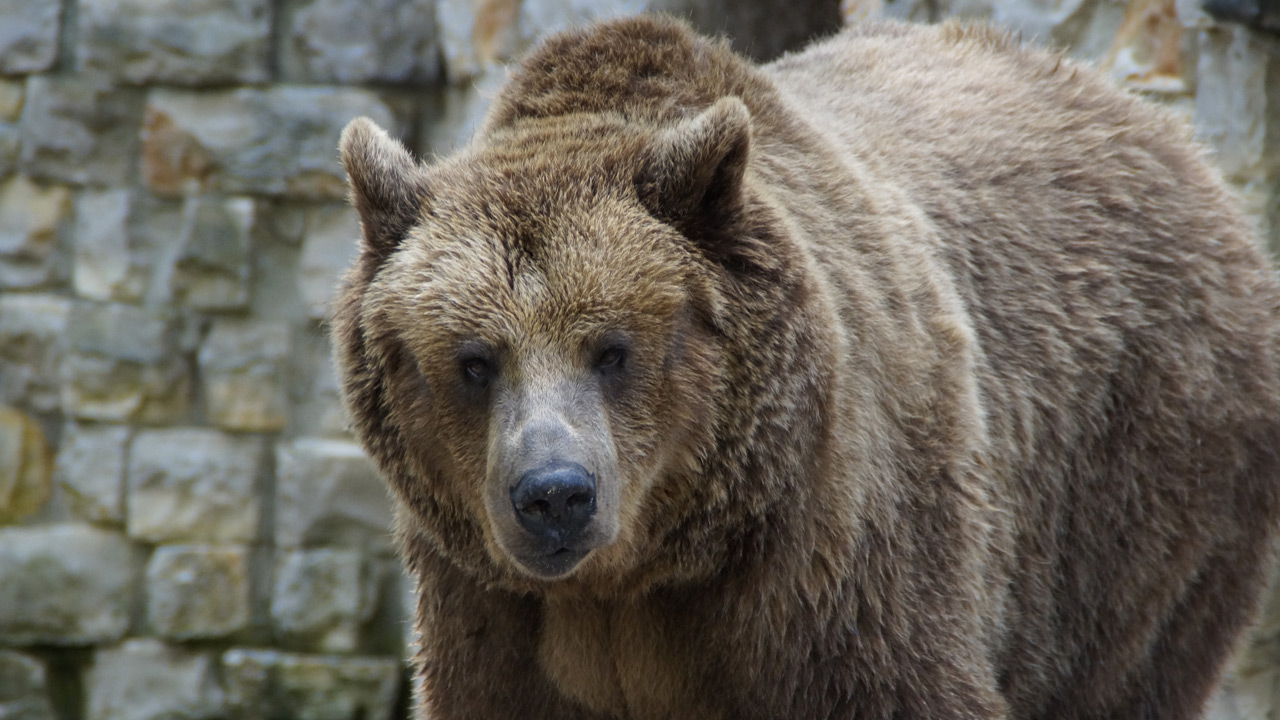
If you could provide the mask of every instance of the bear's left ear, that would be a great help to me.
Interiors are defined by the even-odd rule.
[[[743,187],[751,146],[751,119],[748,109],[738,97],[724,97],[698,115],[663,132],[653,143],[637,184],[641,199],[656,217],[670,223],[695,240],[706,242],[730,233],[744,206]]]
[[[343,165],[348,175],[351,201],[360,216],[366,250],[380,256],[385,256],[395,249],[418,218],[427,199],[427,184],[424,171],[403,146],[367,117],[358,117],[350,122],[342,133],[339,146]]]

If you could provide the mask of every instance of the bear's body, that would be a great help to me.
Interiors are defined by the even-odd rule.
[[[431,718],[1195,718],[1257,601],[1280,502],[1280,291],[1263,252],[1181,124],[1071,64],[982,29],[869,24],[758,69],[672,20],[630,19],[552,37],[516,69],[471,146],[427,168],[365,120],[352,123],[341,144],[365,238],[334,312],[335,355],[358,433],[396,493],[404,554],[418,582],[421,699]]]

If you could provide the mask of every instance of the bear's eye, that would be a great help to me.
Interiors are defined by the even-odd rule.
[[[598,372],[608,373],[617,371],[622,369],[624,365],[626,357],[626,348],[619,346],[612,346],[603,350],[598,357],[596,361],[595,368]]]
[[[470,356],[462,359],[460,364],[464,380],[473,385],[480,386],[486,385],[491,376],[491,367],[489,361],[482,357],[474,356]]]

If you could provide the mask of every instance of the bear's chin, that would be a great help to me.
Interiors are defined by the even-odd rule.
[[[548,554],[519,556],[512,555],[511,559],[520,571],[534,579],[547,580],[554,580],[567,577],[577,569],[585,558],[591,553],[591,549],[578,550],[567,548],[561,548]]]

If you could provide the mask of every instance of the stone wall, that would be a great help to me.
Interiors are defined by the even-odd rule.
[[[352,260],[358,229],[337,160],[336,140],[348,119],[367,114],[424,155],[447,152],[469,137],[508,59],[545,32],[582,20],[654,9],[684,13],[706,30],[732,33],[743,51],[766,57],[840,24],[836,0],[269,0],[20,0],[0,3],[0,719],[61,720],[248,719],[376,720],[404,715],[407,584],[389,541],[389,501],[371,466],[346,432],[322,324],[337,274]]]
[[[370,466],[345,430],[322,323],[337,273],[350,261],[359,228],[345,203],[335,140],[349,118],[368,114],[424,155],[447,152],[468,138],[502,76],[502,64],[547,31],[594,17],[661,9],[686,14],[705,30],[728,33],[743,52],[765,58],[847,20],[884,15],[930,22],[952,16],[988,18],[1020,28],[1028,40],[1063,46],[1193,120],[1274,247],[1279,246],[1280,115],[1267,102],[1280,96],[1280,56],[1271,37],[1203,15],[1196,0],[844,0],[610,0],[20,0],[0,5],[0,718],[118,720],[165,718],[390,718],[404,714],[407,585],[388,541],[389,503]],[[1244,648],[1211,715],[1222,720],[1280,718],[1280,602],[1273,602],[1254,640]]]

